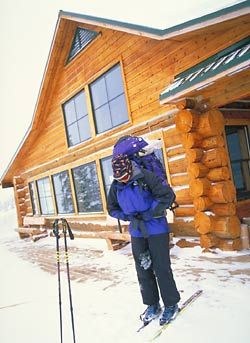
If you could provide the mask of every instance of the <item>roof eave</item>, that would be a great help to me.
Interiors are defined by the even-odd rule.
[[[185,96],[196,90],[198,91],[212,85],[214,83],[218,80],[221,79],[226,76],[231,76],[248,68],[249,68],[249,61],[244,61],[244,62],[215,75],[197,83],[195,83],[189,87],[171,94],[166,93],[162,93],[160,96],[160,104],[163,105],[167,103],[172,103],[176,102],[181,98]]]
[[[193,31],[221,22],[235,18],[241,16],[248,14],[250,9],[249,1],[244,1],[244,2],[228,7],[206,15],[200,17],[169,28],[161,29],[140,25],[136,24],[132,24],[115,20],[112,20],[104,18],[87,15],[64,11],[60,11],[59,16],[62,19],[66,19],[99,26],[126,32],[138,35],[149,37],[154,39],[161,40],[172,38]]]

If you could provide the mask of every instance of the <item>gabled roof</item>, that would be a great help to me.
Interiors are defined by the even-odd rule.
[[[172,83],[160,94],[160,102],[169,102],[185,93],[192,91],[194,89],[199,89],[213,82],[222,76],[231,74],[250,67],[250,38],[248,37],[207,59],[182,73],[176,76]]]
[[[169,26],[163,29],[161,29],[145,26],[103,18],[81,14],[71,12],[61,11],[59,17],[62,18],[72,20],[76,20],[81,22],[108,28],[114,29],[119,31],[123,31],[135,34],[149,37],[160,40],[171,38],[180,35],[206,27],[223,21],[232,19],[240,16],[245,14],[249,14],[250,5],[248,0],[246,1],[240,2],[232,6],[226,7],[214,12],[208,10],[208,14],[195,18],[191,20],[184,21],[180,24],[174,25]],[[168,19],[166,17],[166,22]]]

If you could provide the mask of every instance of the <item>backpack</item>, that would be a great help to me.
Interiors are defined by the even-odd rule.
[[[148,170],[156,174],[161,179],[163,183],[167,184],[167,178],[165,169],[161,161],[156,155],[156,149],[159,149],[161,147],[159,145],[160,141],[154,141],[150,143],[146,142],[143,138],[135,136],[126,135],[121,137],[114,146],[113,152],[113,156],[116,156],[120,154],[126,154],[132,160],[140,167]],[[173,211],[178,206],[175,201],[176,197],[171,187],[169,186],[173,194],[171,203],[169,209]]]

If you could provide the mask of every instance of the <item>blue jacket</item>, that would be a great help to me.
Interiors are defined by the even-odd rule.
[[[108,209],[109,215],[115,218],[130,222],[129,229],[131,236],[136,237],[145,237],[152,235],[169,232],[169,228],[165,214],[165,209],[171,206],[174,194],[170,186],[153,173],[147,170],[138,168],[135,163],[133,165],[133,175],[129,182],[126,184],[113,180],[108,197]]]

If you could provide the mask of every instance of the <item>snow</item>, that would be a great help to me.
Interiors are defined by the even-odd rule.
[[[250,264],[249,249],[238,252],[222,252],[218,250],[214,253],[203,253],[200,247],[190,248],[181,248],[175,246],[171,249],[172,265],[177,285],[183,301],[198,289],[203,289],[203,294],[179,316],[157,340],[159,342],[194,343],[192,342],[212,343],[245,343],[249,341],[250,302],[249,298]],[[76,239],[68,242],[70,271],[77,267],[88,270],[95,268],[99,271],[99,276],[89,274],[84,278],[72,280],[71,284],[75,330],[77,343],[87,342],[96,343],[148,342],[159,326],[157,321],[153,322],[140,333],[135,333],[140,325],[139,314],[143,312],[145,307],[142,303],[136,278],[130,244],[121,250],[109,251],[104,240],[90,239]],[[46,238],[35,242],[19,239],[13,228],[16,224],[14,210],[0,214],[0,253],[1,259],[0,272],[1,276],[0,291],[0,343],[42,343],[47,342],[60,343],[58,288],[58,283],[55,262],[55,273],[51,274],[42,270],[37,263],[26,261],[19,253],[22,248],[27,253],[32,252],[32,246],[41,249],[48,247],[55,248],[55,238]],[[63,325],[63,342],[68,343],[73,342],[67,281],[66,274],[61,272]],[[82,249],[77,251],[85,251],[89,254],[77,254],[73,248]]]

